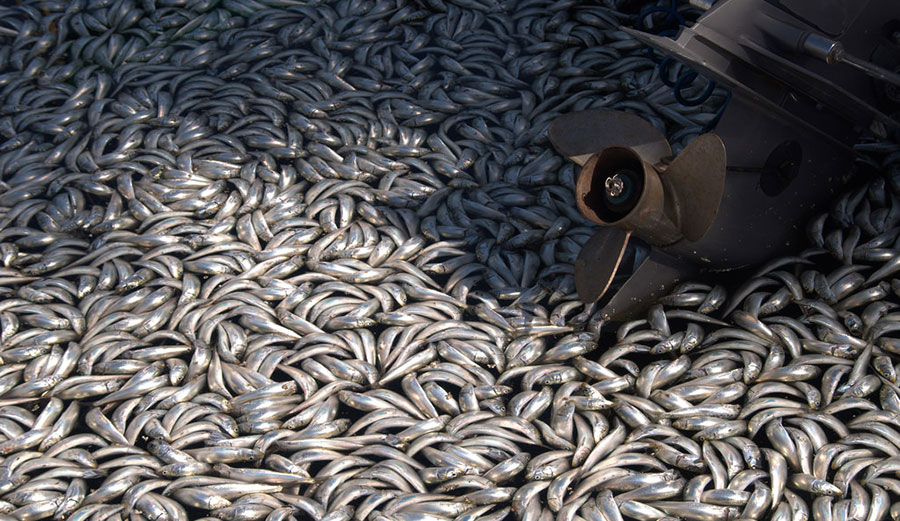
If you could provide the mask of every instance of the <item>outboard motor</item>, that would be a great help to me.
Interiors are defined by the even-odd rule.
[[[865,131],[883,137],[897,131],[898,124],[882,111],[896,111],[900,103],[900,3],[893,0],[818,0],[706,0],[708,10],[693,26],[683,28],[676,40],[622,28],[659,51],[667,54],[729,89],[732,97],[714,131],[695,138],[674,159],[665,137],[647,121],[628,113],[598,108],[564,115],[552,122],[548,136],[558,152],[582,166],[576,186],[578,211],[601,227],[583,247],[575,264],[576,289],[585,302],[603,301],[602,316],[612,320],[629,318],[682,280],[702,270],[727,271],[757,264],[803,244],[804,224],[817,208],[832,199],[853,175],[854,144]]]

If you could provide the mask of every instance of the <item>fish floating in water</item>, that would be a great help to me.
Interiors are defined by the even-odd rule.
[[[886,176],[846,195],[808,227],[810,249],[771,262],[734,291],[700,282],[682,284],[639,320],[611,328],[575,295],[572,264],[594,229],[574,207],[575,167],[553,153],[545,129],[562,112],[598,107],[637,111],[680,147],[715,117],[723,92],[694,108],[678,105],[640,44],[617,28],[633,21],[610,1],[595,6],[568,2],[427,1],[420,4],[379,0],[47,1],[0,7],[0,519],[318,521],[564,520],[881,519],[900,517],[896,318],[898,205],[897,148],[887,143],[861,145]]]

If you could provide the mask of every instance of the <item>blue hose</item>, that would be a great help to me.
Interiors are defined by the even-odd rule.
[[[680,104],[686,106],[697,106],[707,101],[716,88],[716,81],[707,80],[707,85],[703,92],[694,97],[686,97],[683,90],[690,86],[699,76],[696,71],[684,67],[674,82],[668,79],[668,69],[676,61],[669,57],[659,57],[652,48],[647,48],[648,57],[657,64],[662,82],[673,89],[674,99]],[[678,11],[678,0],[671,0],[668,6],[663,5],[651,6],[644,9],[637,16],[636,29],[647,32],[646,19],[654,14],[663,13],[667,15],[664,21],[656,27],[653,33],[659,36],[670,37],[676,36],[680,27],[687,24],[684,18]],[[731,94],[728,90],[725,102],[716,115],[705,128],[705,132],[713,129],[721,118],[731,98]]]

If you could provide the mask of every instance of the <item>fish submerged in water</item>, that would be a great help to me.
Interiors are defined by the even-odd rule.
[[[415,3],[347,0],[310,4],[286,0],[183,2],[81,1],[0,6],[0,457],[0,511],[14,519],[283,520],[374,521],[643,519],[897,519],[899,425],[894,304],[898,286],[896,146],[877,144],[860,149],[884,161],[885,176],[847,194],[808,227],[811,248],[762,267],[734,291],[700,282],[683,283],[639,320],[610,329],[575,295],[572,263],[593,229],[574,206],[575,168],[551,151],[544,135],[549,122],[563,112],[600,106],[637,112],[679,144],[699,135],[726,98],[719,90],[697,107],[679,106],[638,43],[617,28],[632,21],[607,3],[460,1]]]

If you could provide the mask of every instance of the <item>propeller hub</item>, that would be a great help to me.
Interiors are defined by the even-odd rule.
[[[585,165],[582,175],[581,206],[589,212],[584,214],[596,222],[604,224],[614,224],[629,215],[641,199],[645,186],[644,166],[636,153],[626,147],[612,147],[604,150]]]
[[[616,226],[624,230],[631,230],[651,244],[660,246],[670,244],[680,239],[681,235],[676,226],[666,214],[664,189],[657,172],[630,147],[609,147],[594,155],[584,166],[576,186],[576,202],[581,213],[592,221],[605,226]]]

